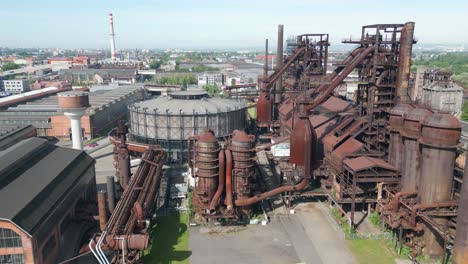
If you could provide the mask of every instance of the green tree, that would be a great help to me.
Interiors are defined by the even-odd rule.
[[[204,84],[203,89],[208,92],[209,96],[219,96],[221,91],[219,87],[216,85],[205,85]]]
[[[3,70],[1,71],[8,71],[18,69],[20,68],[20,66],[12,62],[10,62],[6,63],[5,65],[3,65],[1,69]]]
[[[158,60],[153,60],[152,62],[151,60],[150,67],[152,69],[159,69],[160,65],[161,67],[161,62]]]

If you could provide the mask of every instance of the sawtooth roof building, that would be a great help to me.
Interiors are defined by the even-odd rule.
[[[56,146],[43,139],[33,137],[22,141],[0,152],[0,216],[0,263],[56,263],[58,258],[63,254],[62,246],[66,243],[68,248],[73,248],[73,244],[80,244],[80,235],[76,235],[76,226],[83,218],[83,209],[85,204],[96,203],[96,188],[94,167],[95,161],[83,151]],[[87,229],[83,226],[77,229],[82,232]],[[82,220],[80,224],[86,225]]]

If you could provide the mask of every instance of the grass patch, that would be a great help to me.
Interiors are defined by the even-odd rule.
[[[94,143],[104,138],[104,136],[100,136],[102,137],[98,137],[88,140],[84,141],[83,143],[85,146],[89,144]]]
[[[355,257],[358,263],[363,264],[372,264],[376,263],[383,264],[395,264],[395,257],[388,249],[384,244],[384,240],[376,240],[358,239],[353,240],[345,240],[352,253]]]
[[[375,226],[377,226],[377,227],[381,225],[381,220],[377,212],[374,212],[370,213],[369,217],[369,221]]]
[[[164,216],[158,216],[156,219],[156,223],[153,227],[152,234],[153,235],[151,247],[145,252],[144,263],[157,264],[188,264],[191,253],[189,250],[189,214],[176,212],[170,215]]]

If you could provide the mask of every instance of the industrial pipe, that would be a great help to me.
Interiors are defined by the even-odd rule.
[[[212,199],[211,203],[210,204],[210,212],[211,214],[215,213],[217,204],[218,204],[222,193],[224,189],[225,181],[225,154],[223,149],[222,148],[219,152],[218,156],[219,170],[218,183],[218,187],[216,192]]]
[[[399,192],[395,194],[394,199],[392,204],[392,208],[395,212],[398,211],[399,206],[399,200],[401,197],[408,196],[416,195],[419,193],[415,192]]]
[[[194,140],[197,138],[194,136],[192,136],[187,139],[187,154],[188,164],[191,169],[192,169],[192,174],[194,173],[193,170],[193,163],[191,159],[191,148],[192,140]]]
[[[309,185],[311,179],[303,178],[298,184],[294,185],[290,185],[279,187],[267,192],[251,197],[246,199],[236,200],[235,203],[236,206],[248,206],[266,199],[275,195],[277,195],[285,192],[298,191],[303,189]]]
[[[149,235],[145,234],[131,234],[129,235],[116,235],[118,236],[110,235],[106,235],[104,239],[106,243],[104,247],[108,249],[121,250],[143,250],[148,248],[149,242]],[[118,240],[122,240],[122,239],[126,240],[124,244],[118,242]],[[99,240],[101,239],[101,236],[97,236],[96,239]]]
[[[107,188],[108,208],[111,215],[115,207],[115,186],[114,177],[112,176],[107,176],[107,182],[106,180]]]
[[[410,222],[411,226],[415,226],[416,224],[416,215],[418,210],[425,209],[437,208],[450,207],[454,207],[458,205],[458,202],[454,200],[450,201],[427,204],[418,204],[412,207],[411,212],[411,218]]]
[[[99,192],[98,193],[98,208],[99,220],[100,230],[104,232],[107,222],[106,201],[106,191],[101,191]]]
[[[226,148],[225,152],[226,164],[226,201],[228,211],[233,209],[232,192],[232,155],[230,150]]]
[[[126,142],[127,146],[127,149],[130,151],[140,153],[144,153],[149,147],[149,145],[145,144],[138,143],[132,142]],[[109,136],[109,141],[115,146],[119,146],[120,142],[120,140],[114,136]]]
[[[249,198],[236,200],[235,203],[236,206],[247,206],[261,201],[278,194],[285,192],[299,191],[307,187],[310,183],[312,167],[312,162],[316,160],[314,154],[316,150],[315,141],[317,140],[315,132],[311,126],[306,115],[300,115],[300,124],[305,124],[296,126],[291,135],[292,139],[298,139],[295,141],[291,140],[291,151],[297,151],[302,150],[303,158],[295,162],[304,167],[304,175],[302,180],[298,184],[294,185],[281,186],[272,190]],[[300,133],[303,133],[303,137],[299,136]],[[302,138],[302,145],[299,143]]]
[[[309,111],[311,110],[323,102],[333,91],[356,67],[361,61],[374,51],[374,47],[368,47],[359,54],[359,56],[355,57],[349,65],[345,67],[343,71],[335,77],[330,85],[322,92],[315,98],[311,104],[305,107],[305,111]],[[316,90],[320,92],[320,87]],[[323,85],[322,89],[325,87]]]

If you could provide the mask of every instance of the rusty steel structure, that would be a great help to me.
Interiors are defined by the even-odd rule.
[[[189,153],[188,154],[189,165],[194,169],[192,171],[197,180],[193,197],[193,203],[199,214],[210,214],[210,205],[214,196],[217,191],[219,174],[220,174],[219,163],[224,162],[224,160],[219,159],[219,154],[225,150],[221,150],[213,131],[205,131],[205,132],[195,137],[189,139],[188,144]],[[190,149],[192,144],[194,145],[194,150],[193,164],[192,161]]]
[[[94,235],[87,247],[94,255],[99,263],[109,263],[103,251],[114,251],[111,263],[133,263],[139,260],[141,251],[149,247],[151,221],[156,208],[155,204],[158,196],[160,183],[163,175],[162,167],[166,160],[165,151],[158,147],[139,144],[128,144],[125,139],[129,129],[120,121],[119,126],[110,136],[110,140],[119,151],[113,154],[123,156],[117,158],[116,169],[120,171],[120,182],[126,182],[122,186],[124,190],[117,204],[115,204],[114,183],[114,177],[109,177],[107,183],[107,192],[103,191],[98,193],[99,220],[101,232]],[[134,174],[130,175],[129,151],[141,153],[141,162]]]
[[[223,140],[210,135],[211,149],[208,162],[212,181],[203,180],[205,171],[195,166],[198,158],[191,158],[192,170],[195,175],[198,190],[203,190],[203,201],[196,205],[199,213],[204,219],[221,218],[248,218],[251,205],[278,194],[284,194],[288,199],[309,186],[313,179],[321,183],[320,195],[327,195],[332,204],[336,204],[349,220],[352,228],[356,228],[355,214],[356,210],[376,210],[385,224],[398,236],[398,246],[408,245],[412,248],[411,256],[424,254],[436,257],[444,256],[444,262],[452,252],[454,263],[465,263],[468,241],[466,226],[466,213],[458,208],[466,207],[467,190],[461,179],[456,177],[455,160],[459,154],[461,129],[460,122],[451,115],[418,105],[411,99],[410,68],[415,26],[414,21],[401,24],[379,24],[363,26],[359,39],[345,39],[343,43],[358,45],[341,62],[335,63],[332,71],[327,74],[328,58],[328,34],[306,34],[297,36],[294,50],[287,58],[282,57],[282,47],[278,47],[277,54],[280,61],[272,74],[268,74],[268,60],[265,61],[264,74],[258,78],[259,92],[256,106],[257,110],[256,133],[260,138],[278,137],[290,139],[290,159],[276,160],[283,176],[282,186],[261,193],[256,174],[255,152],[260,148],[255,148],[255,138],[237,130]],[[334,92],[351,73],[356,73],[359,81],[352,100],[348,101]],[[195,157],[206,154],[206,150],[195,145],[189,152]],[[283,27],[278,27],[278,43],[282,41]],[[264,56],[268,57],[268,40]],[[194,137],[204,138],[203,134]]]
[[[321,179],[322,188],[333,202],[349,213],[350,223],[354,227],[354,213],[358,205],[361,209],[375,207],[386,224],[398,234],[400,247],[405,244],[413,248],[412,255],[424,254],[435,256],[448,255],[454,243],[456,223],[466,219],[454,219],[458,212],[458,197],[465,198],[452,186],[459,185],[454,179],[454,162],[460,148],[460,124],[453,116],[420,106],[411,101],[410,68],[415,26],[414,21],[401,24],[379,24],[363,26],[360,39],[347,39],[342,42],[359,45],[340,63],[335,63],[335,68],[329,75],[324,70],[328,58],[318,56],[318,64],[310,64],[308,68],[301,68],[303,60],[312,48],[299,35],[294,52],[284,60],[283,67],[279,67],[269,76],[263,76],[259,79],[260,93],[257,104],[257,131],[262,134],[266,133],[265,126],[281,137],[290,137],[291,146],[290,163],[294,162],[305,151],[293,148],[296,137],[293,132],[299,123],[297,113],[305,113],[317,135],[317,148],[315,154],[320,161],[313,171],[314,178]],[[334,90],[353,72],[357,73],[359,82],[351,104],[334,95]],[[466,250],[466,231],[461,230],[459,235],[465,238],[458,241],[459,258]],[[281,101],[277,103],[275,84],[281,75],[283,88]],[[272,110],[274,106],[278,108],[278,116]],[[272,97],[278,105],[273,104]],[[315,49],[316,54],[322,54]]]
[[[251,135],[247,135],[244,131],[234,130],[229,141],[228,148],[233,159],[227,162],[232,162],[232,173],[231,177],[234,185],[234,189],[233,196],[235,200],[245,200],[251,197],[255,188],[255,180],[256,172],[255,161],[256,157],[255,150],[255,137]],[[241,206],[237,209],[239,214],[243,216],[250,216],[251,212],[249,205]]]
[[[206,220],[222,218],[226,219],[243,220],[247,219],[251,216],[252,210],[251,205],[281,193],[299,191],[309,186],[312,176],[312,171],[318,164],[315,156],[316,136],[314,128],[306,121],[307,117],[302,115],[296,130],[292,132],[298,135],[292,148],[298,151],[304,151],[305,155],[298,156],[294,164],[298,166],[299,181],[281,186],[262,193],[258,193],[256,171],[257,171],[256,158],[255,136],[249,135],[243,131],[235,130],[221,145],[211,131],[206,131],[201,134],[188,139],[189,153],[189,164],[196,180],[194,200],[193,204],[199,216]]]

